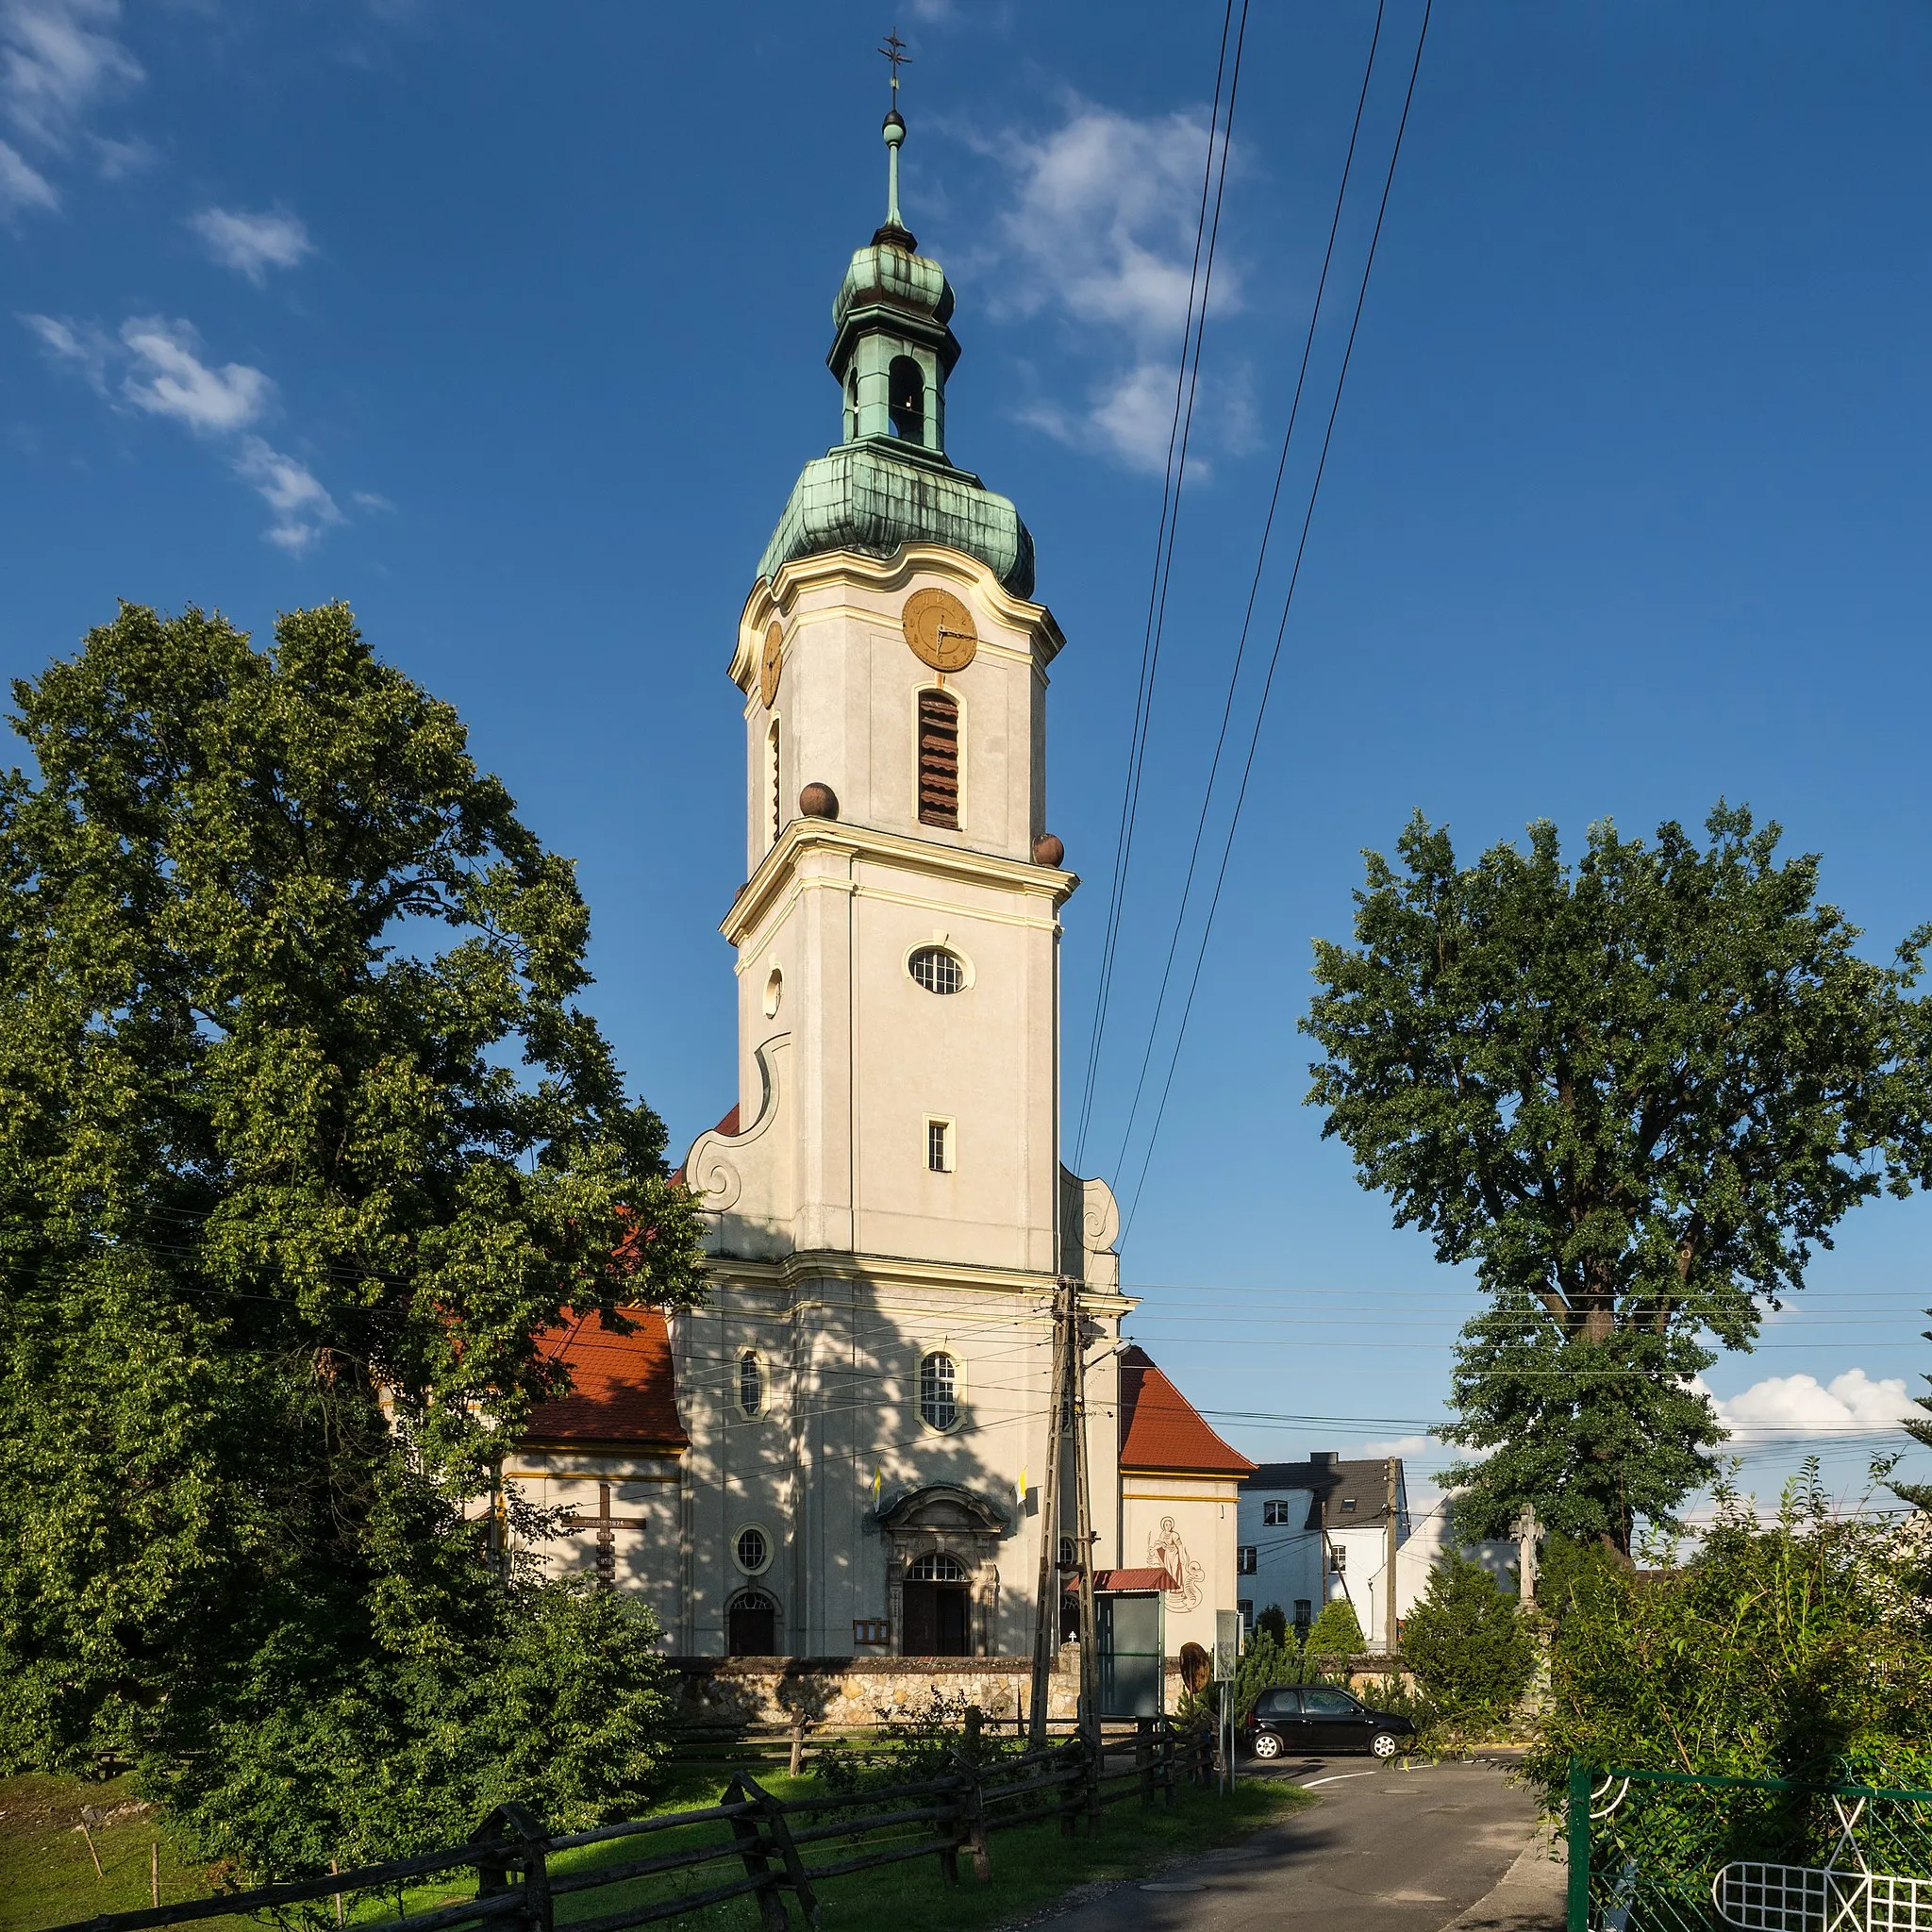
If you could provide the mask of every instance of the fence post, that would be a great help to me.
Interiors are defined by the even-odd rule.
[[[541,1823],[522,1806],[510,1802],[495,1807],[479,1827],[476,1838],[501,1844],[502,1857],[478,1864],[477,1898],[496,1896],[512,1890],[510,1874],[514,1869],[522,1873],[523,1922],[530,1932],[553,1932],[553,1905],[545,1859],[547,1834]]]
[[[806,1721],[801,1711],[793,1715],[791,1728],[789,1774],[793,1778],[799,1777],[803,1771]]]
[[[1591,1805],[1591,1780],[1589,1767],[1581,1757],[1574,1755],[1570,1760],[1566,1822],[1568,1867],[1566,1932],[1589,1932],[1590,1906]]]
[[[778,1890],[780,1880],[771,1870],[767,1855],[768,1841],[759,1825],[768,1820],[769,1798],[743,1774],[735,1775],[723,1795],[725,1805],[753,1804],[757,1816],[736,1813],[730,1821],[747,1876],[759,1881],[754,1893],[767,1932],[789,1932],[790,1920]]]
[[[1153,1733],[1154,1720],[1147,1716],[1136,1719],[1135,1763],[1141,1774],[1140,1786],[1143,1807],[1151,1807],[1155,1802],[1155,1756]]]
[[[1173,1808],[1177,1802],[1175,1787],[1174,1765],[1176,1748],[1172,1718],[1162,1718],[1160,1732],[1159,1762],[1166,1807]]]
[[[1076,1738],[1062,1746],[1064,1781],[1060,1805],[1060,1831],[1062,1837],[1072,1838],[1076,1832],[1083,1775],[1084,1740]]]

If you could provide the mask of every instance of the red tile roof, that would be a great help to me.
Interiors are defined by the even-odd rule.
[[[1120,1467],[1124,1469],[1245,1476],[1257,1466],[1224,1441],[1140,1347],[1129,1347],[1121,1357],[1121,1424]]]
[[[1093,1587],[1099,1592],[1147,1591],[1167,1591],[1181,1588],[1178,1580],[1169,1572],[1159,1567],[1095,1571]],[[1072,1577],[1064,1587],[1067,1593],[1077,1593],[1077,1577]]]
[[[667,1324],[660,1309],[632,1307],[623,1311],[636,1326],[629,1336],[605,1329],[594,1314],[546,1332],[541,1341],[546,1356],[568,1366],[574,1387],[570,1395],[536,1407],[525,1438],[530,1443],[648,1446],[682,1450],[690,1440],[679,1419],[675,1397],[675,1372]]]

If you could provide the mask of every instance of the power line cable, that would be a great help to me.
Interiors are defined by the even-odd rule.
[[[1185,1003],[1169,1061],[1159,1102],[1122,1226],[1123,1241],[1130,1229],[1161,1124],[1198,988],[1208,944],[1224,884],[1232,848],[1252,774],[1253,765],[1324,475],[1408,119],[1434,0],[1425,0],[1412,66],[1354,313],[1339,374],[1274,641],[1254,721],[1254,724]]]
[[[1264,523],[1219,728],[1138,1078],[1114,1163],[1116,1174],[1124,1165],[1144,1089],[1189,904],[1232,713],[1311,357],[1312,346],[1323,308],[1386,12],[1386,0],[1378,0],[1377,11],[1316,292],[1311,306],[1298,374]]]
[[[1074,1156],[1075,1168],[1082,1164],[1110,997],[1152,706],[1192,419],[1248,13],[1248,0],[1242,1],[1224,117],[1220,98],[1234,0],[1227,0],[1222,35],[1187,315],[1184,329],[1141,665],[1121,809]],[[1212,221],[1208,221],[1209,177],[1214,177]],[[1217,175],[1216,127],[1220,129]]]

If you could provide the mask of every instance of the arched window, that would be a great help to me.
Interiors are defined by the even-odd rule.
[[[916,1560],[906,1573],[908,1580],[932,1582],[963,1583],[967,1580],[965,1571],[956,1557],[942,1553],[931,1553]]]
[[[781,748],[780,722],[774,718],[769,727],[767,744],[767,781],[772,840],[775,842],[782,828],[782,798],[780,767]]]
[[[889,393],[890,418],[892,434],[906,441],[923,445],[925,440],[925,394],[924,375],[919,363],[910,357],[900,356],[892,358],[889,368]]]
[[[756,1350],[746,1349],[739,1357],[739,1406],[742,1414],[749,1418],[757,1417],[763,1412],[765,1397],[763,1366]]]
[[[958,825],[959,774],[959,728],[958,702],[947,692],[938,690],[923,690],[918,693],[919,821],[924,824],[957,829]]]
[[[919,1409],[923,1421],[935,1429],[943,1431],[952,1429],[958,1421],[957,1369],[953,1358],[943,1352],[933,1352],[924,1356],[920,1367]]]
[[[849,369],[846,383],[846,440],[851,440],[858,435],[858,380],[857,368]]]
[[[731,1602],[727,1614],[727,1651],[733,1657],[762,1657],[777,1655],[777,1603],[763,1591],[754,1590],[742,1592]]]

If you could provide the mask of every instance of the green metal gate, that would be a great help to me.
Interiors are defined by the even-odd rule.
[[[1932,1932],[1932,1791],[1600,1768],[1572,1760],[1567,1807],[1569,1865],[1568,1932]]]

